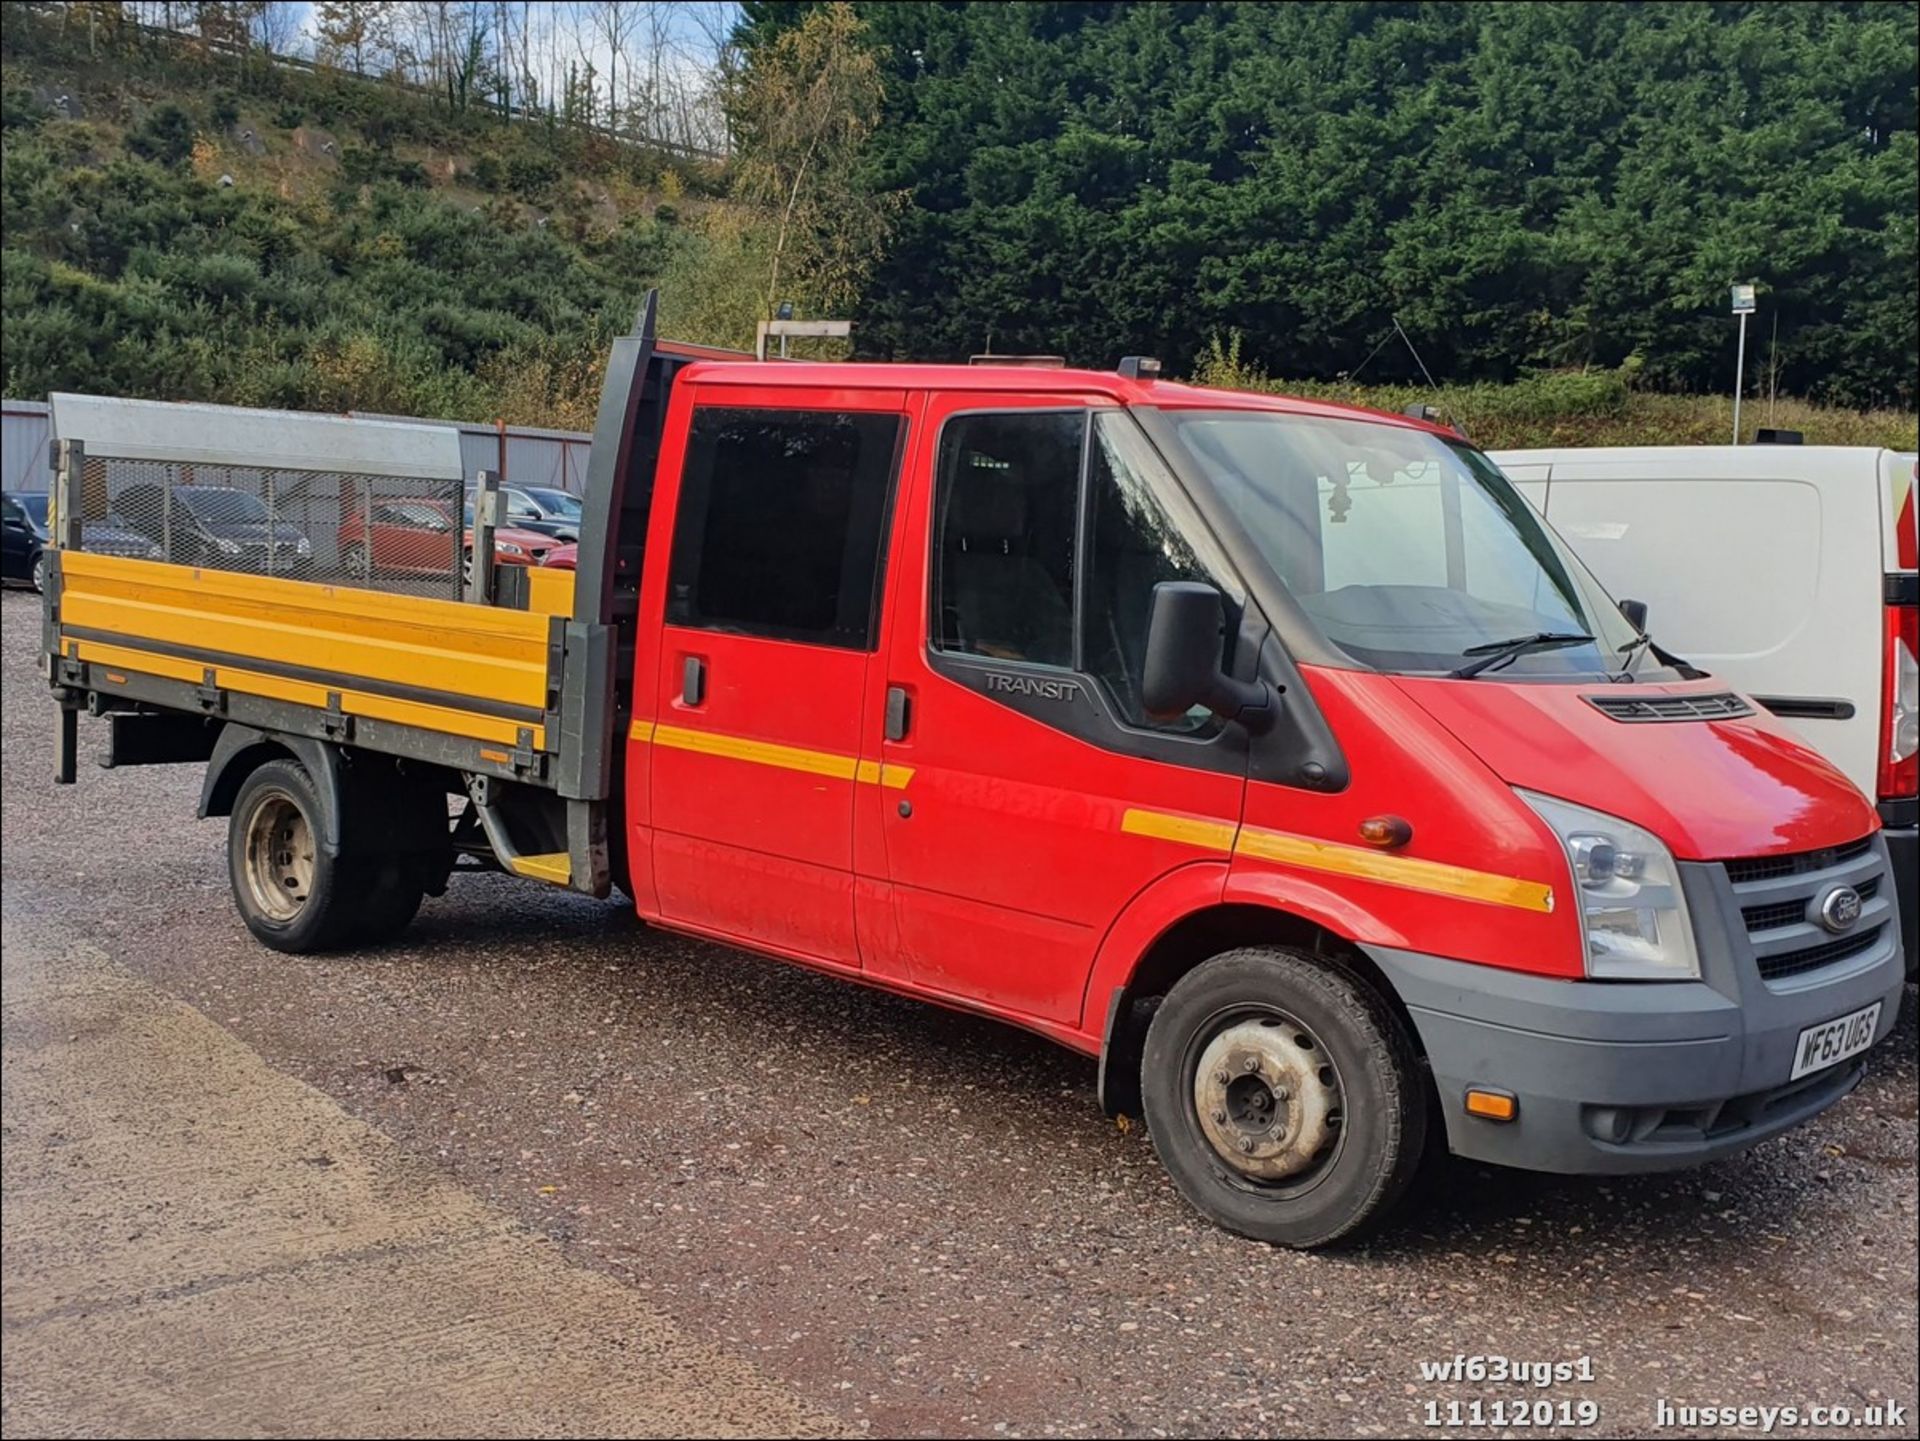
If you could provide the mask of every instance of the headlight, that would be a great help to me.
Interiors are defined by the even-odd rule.
[[[165,560],[165,551],[159,544],[155,543],[147,546],[145,553],[146,558],[154,560]]]
[[[306,536],[300,536],[295,543],[295,553],[300,556],[309,556],[311,552],[311,542]]]
[[[521,546],[512,543],[500,542],[496,540],[494,548],[497,554],[502,554],[520,556],[526,554]]]
[[[1662,842],[1645,829],[1613,816],[1516,788],[1517,794],[1549,825],[1564,846],[1579,900],[1587,976],[1599,979],[1681,980],[1698,978],[1700,971],[1690,923],[1675,861]]]
[[[215,542],[217,548],[222,554],[236,555],[241,553],[242,547],[238,542],[223,538],[217,538]]]

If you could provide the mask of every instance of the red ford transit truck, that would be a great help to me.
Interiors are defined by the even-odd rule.
[[[1147,361],[1111,373],[1007,366],[756,363],[655,343],[651,304],[610,361],[589,467],[576,572],[478,567],[470,582],[450,540],[442,578],[382,592],[327,550],[351,511],[459,485],[459,460],[419,427],[203,413],[175,434],[156,408],[57,396],[55,542],[46,603],[46,676],[63,712],[61,778],[72,779],[79,715],[103,718],[107,765],[204,762],[203,816],[226,816],[237,909],[264,943],[293,953],[394,935],[452,873],[483,866],[600,896],[619,886],[647,921],[1024,1026],[1097,1059],[1101,1103],[1140,1116],[1180,1192],[1214,1221],[1250,1236],[1307,1247],[1359,1232],[1408,1190],[1426,1148],[1547,1172],[1620,1173],[1689,1166],[1781,1134],[1846,1095],[1895,1017],[1903,986],[1896,901],[1875,809],[1835,769],[1747,699],[1649,642],[1494,465],[1453,432],[1413,418],[1159,382]],[[314,540],[300,577],[87,553],[83,521],[154,479],[249,489]]]

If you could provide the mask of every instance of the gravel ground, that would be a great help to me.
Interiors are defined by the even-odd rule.
[[[323,958],[286,959],[253,943],[228,903],[221,822],[196,823],[197,768],[83,772],[76,789],[50,785],[52,706],[38,693],[36,600],[4,597],[4,908],[70,930],[498,1208],[555,1239],[568,1259],[624,1280],[685,1330],[727,1348],[846,1424],[885,1434],[1403,1434],[1424,1428],[1427,1403],[1533,1399],[1597,1403],[1596,1435],[1638,1435],[1656,1424],[1656,1405],[1907,1405],[1904,1423],[1843,1434],[1913,1435],[1916,1394],[1916,1051],[1913,988],[1863,1087],[1818,1121],[1744,1156],[1680,1175],[1597,1182],[1448,1165],[1427,1181],[1419,1204],[1372,1244],[1332,1254],[1294,1255],[1222,1234],[1186,1209],[1160,1170],[1145,1136],[1099,1116],[1092,1064],[1023,1033],[643,927],[620,908],[493,877],[460,877],[398,945]],[[1422,1380],[1418,1364],[1459,1355],[1591,1361],[1594,1379],[1542,1389]]]

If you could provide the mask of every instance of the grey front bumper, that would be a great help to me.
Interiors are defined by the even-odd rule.
[[[1459,1156],[1527,1169],[1563,1173],[1622,1173],[1683,1168],[1745,1149],[1812,1117],[1853,1088],[1865,1068],[1862,1056],[1789,1082],[1800,1032],[1881,1000],[1876,1041],[1896,1024],[1905,974],[1898,925],[1885,925],[1873,946],[1811,973],[1764,981],[1749,944],[1738,898],[1723,866],[1685,863],[1680,868],[1700,952],[1702,980],[1678,983],[1614,983],[1556,980],[1389,948],[1367,947],[1410,1011],[1438,1088],[1450,1149]],[[1462,1098],[1470,1084],[1511,1092],[1520,1101],[1516,1120],[1498,1123],[1466,1114]]]

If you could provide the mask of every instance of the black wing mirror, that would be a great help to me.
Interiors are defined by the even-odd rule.
[[[1277,717],[1279,699],[1267,683],[1231,678],[1220,668],[1225,612],[1221,594],[1212,586],[1194,582],[1161,582],[1154,587],[1141,689],[1142,706],[1150,716],[1177,717],[1199,704],[1225,720],[1236,720],[1257,734],[1269,730]]]
[[[1618,602],[1618,607],[1622,615],[1640,632],[1644,634],[1647,628],[1648,608],[1646,601],[1623,599]]]

